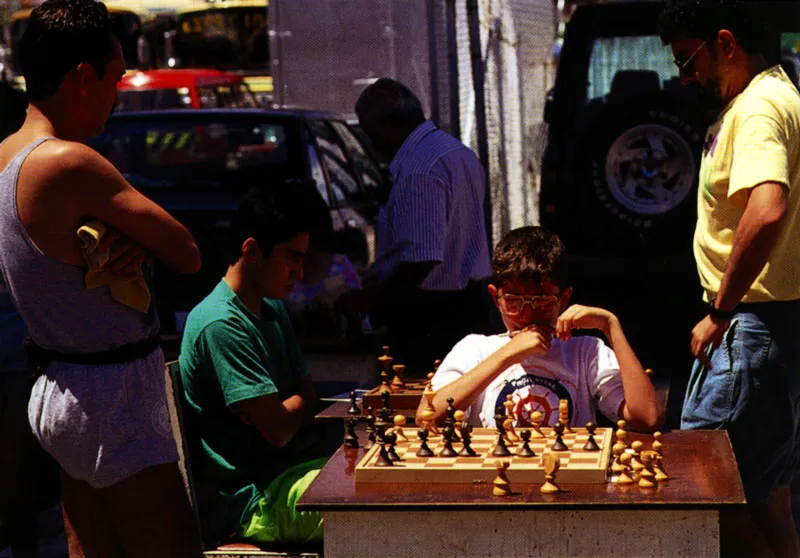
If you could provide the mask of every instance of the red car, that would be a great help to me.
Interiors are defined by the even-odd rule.
[[[210,69],[164,69],[132,72],[125,75],[118,85],[120,103],[117,112],[187,108],[256,108],[258,103],[241,76],[233,73]]]

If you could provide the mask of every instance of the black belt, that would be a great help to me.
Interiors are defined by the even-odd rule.
[[[53,361],[75,364],[98,365],[104,365],[124,363],[144,358],[154,351],[160,345],[160,338],[158,334],[150,338],[120,346],[110,350],[88,353],[74,354],[48,350],[39,346],[29,338],[26,339],[25,344],[28,360],[28,366],[35,378],[44,373],[48,365]]]

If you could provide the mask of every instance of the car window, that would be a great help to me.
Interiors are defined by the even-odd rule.
[[[102,135],[91,141],[92,146],[109,159],[133,185],[141,188],[172,189],[185,187],[195,190],[219,190],[242,189],[269,181],[277,183],[288,178],[303,176],[302,157],[288,127],[281,123],[207,120],[158,120],[116,121],[112,118]]]
[[[197,90],[201,108],[256,108],[256,102],[249,90],[236,84],[223,84],[219,85],[198,86]]]
[[[362,197],[361,191],[356,177],[344,151],[340,145],[337,137],[329,126],[325,122],[318,120],[308,120],[309,128],[316,141],[322,163],[326,170],[334,196],[340,201],[356,199]]]
[[[368,196],[375,196],[381,184],[381,174],[378,166],[367,152],[359,140],[346,124],[333,121],[331,124],[338,134],[348,151]]]
[[[628,89],[633,86],[646,87],[652,85],[646,78],[645,72],[649,71],[656,80],[652,82],[661,90],[661,84],[677,76],[677,69],[672,60],[672,53],[669,47],[665,47],[657,34],[648,36],[624,36],[597,38],[593,43],[589,67],[587,99],[593,99],[610,94],[615,87],[615,77],[621,72],[629,70],[639,71],[642,78],[637,84],[627,81],[619,85]]]
[[[183,108],[189,108],[191,105],[191,99],[188,88],[173,88],[169,89],[127,90],[118,92],[120,102],[115,112],[125,112],[143,110],[178,109]]]
[[[308,154],[311,178],[314,182],[317,190],[323,198],[328,206],[331,206],[330,197],[327,188],[324,172],[316,148],[313,144],[309,143],[308,146]],[[343,193],[340,198],[337,195],[337,199],[344,199]]]

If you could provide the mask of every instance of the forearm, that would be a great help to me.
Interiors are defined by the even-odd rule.
[[[453,404],[456,409],[464,410],[481,394],[496,377],[508,367],[505,351],[501,348],[460,378],[437,390],[432,402],[436,410],[433,418],[437,423],[444,419],[447,406],[447,399],[452,397],[454,400]],[[424,396],[417,411],[416,420],[417,424],[421,426],[421,412],[428,406]]]
[[[628,342],[620,323],[615,316],[609,323],[608,331],[604,332],[616,355],[619,364],[625,400],[623,408],[623,418],[637,429],[652,430],[663,424],[664,416],[664,411],[659,403],[655,389],[636,355]]]
[[[278,446],[281,447],[287,443],[294,437],[306,420],[309,411],[312,407],[309,401],[300,394],[295,394],[282,401],[283,412],[281,418],[272,427],[276,430]]]

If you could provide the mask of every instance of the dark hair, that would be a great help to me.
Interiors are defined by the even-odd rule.
[[[364,90],[357,101],[355,109],[358,115],[370,114],[379,125],[418,125],[425,121],[424,112],[419,98],[407,87],[398,81],[388,78],[381,78]]]
[[[753,54],[763,54],[766,47],[767,37],[766,28],[756,9],[737,0],[668,0],[659,17],[659,31],[664,45],[670,44],[680,38],[701,39],[713,44],[720,30],[726,29],[732,32],[738,42],[746,52]]]
[[[510,231],[497,245],[494,251],[492,261],[493,274],[492,283],[499,287],[503,282],[519,280],[539,285],[545,278],[563,289],[568,286],[568,265],[566,249],[558,235],[538,226],[527,226]]]
[[[26,92],[30,101],[44,100],[55,94],[69,71],[83,62],[89,63],[101,80],[114,49],[111,22],[106,6],[94,0],[48,0],[32,10],[20,44],[20,67],[26,82]]]
[[[234,265],[241,257],[241,246],[247,238],[254,238],[265,256],[269,255],[276,245],[287,242],[302,233],[309,233],[312,245],[323,250],[333,251],[332,241],[333,237],[332,223],[328,208],[317,191],[312,181],[293,179],[285,181],[282,185],[251,188],[242,198],[231,224],[229,239],[228,262]]]

